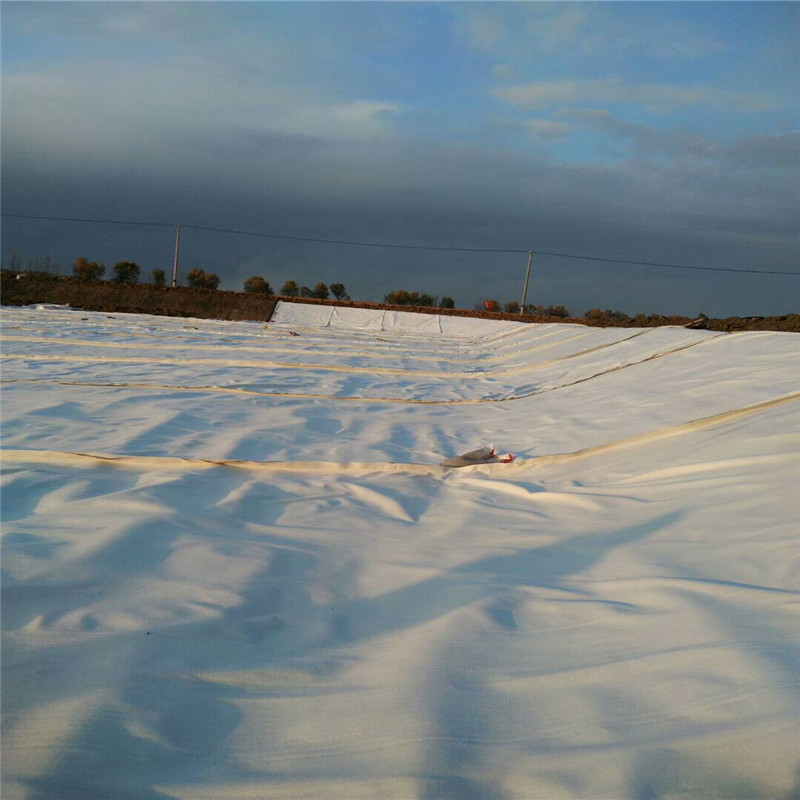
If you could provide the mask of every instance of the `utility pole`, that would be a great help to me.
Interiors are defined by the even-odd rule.
[[[179,260],[180,238],[180,223],[176,223],[175,228],[176,228],[175,241],[174,257],[172,281],[172,286],[174,289],[177,285],[178,268]]]
[[[520,315],[524,314],[529,282],[531,271],[533,255],[533,251],[529,251],[528,256],[527,267],[520,310]]]

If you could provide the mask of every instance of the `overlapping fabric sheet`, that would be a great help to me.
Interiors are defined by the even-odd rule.
[[[488,798],[556,798],[793,797],[797,794],[800,632],[797,534],[800,457],[800,347],[796,333],[727,334],[678,328],[604,329],[395,314],[331,307],[281,303],[271,324],[90,313],[60,307],[2,308],[3,798],[214,798]],[[441,460],[490,442],[517,455],[515,462],[448,470]]]
[[[512,331],[525,327],[523,323],[508,321],[499,321],[426,313],[378,310],[348,307],[326,306],[279,301],[271,320],[273,324],[300,327],[327,327],[405,332],[431,332],[473,337],[487,334],[497,336],[506,331]]]

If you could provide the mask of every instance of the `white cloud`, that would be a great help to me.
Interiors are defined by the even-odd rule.
[[[493,95],[502,101],[519,108],[542,109],[566,104],[601,103],[642,106],[653,113],[665,113],[690,106],[705,106],[730,109],[742,112],[758,112],[779,107],[776,102],[761,94],[750,92],[726,90],[703,86],[684,86],[672,84],[634,84],[620,78],[603,78],[586,80],[545,81],[493,89]]]
[[[216,148],[243,131],[314,138],[318,140],[359,142],[392,134],[392,120],[404,110],[400,104],[386,100],[367,98],[326,97],[322,92],[279,82],[240,81],[237,70],[212,59],[196,57],[179,59],[172,63],[155,63],[133,70],[107,62],[90,77],[79,67],[68,67],[56,72],[35,72],[4,76],[4,137],[10,146],[65,157],[160,160],[181,157],[180,141],[206,141]]]
[[[560,10],[555,13],[549,13],[550,3],[542,7],[548,9],[547,15],[529,21],[525,27],[526,34],[537,37],[551,48],[560,47],[575,40],[578,36],[579,32],[586,24],[588,20],[587,14],[578,6],[569,4],[565,7],[557,6]]]
[[[176,40],[199,37],[205,40],[219,40],[225,28],[224,19],[213,3],[117,2],[90,2],[82,3],[40,3],[35,12],[26,14],[16,10],[14,19],[24,31],[31,34],[49,30],[87,40],[139,41],[144,37],[157,40]]]
[[[524,64],[534,64],[544,52],[549,57],[588,57],[608,63],[619,63],[619,59],[640,58],[674,61],[692,61],[730,50],[730,45],[718,38],[718,27],[690,13],[666,12],[654,3],[513,2],[509,3],[450,3],[457,30],[468,43],[482,53],[498,56]]]
[[[552,50],[568,46],[573,46],[581,41],[589,18],[586,10],[573,4],[537,3],[515,3],[477,4],[454,4],[452,11],[459,31],[472,46],[485,53],[518,52],[532,48]]]
[[[554,140],[560,140],[564,138],[569,131],[571,126],[567,123],[558,120],[538,119],[530,119],[523,122],[524,127],[540,138]]]
[[[286,108],[282,116],[271,121],[270,128],[281,132],[326,138],[359,140],[387,134],[389,130],[388,121],[391,116],[399,114],[402,110],[402,105],[397,103],[363,100],[342,103],[316,103]]]
[[[343,104],[334,107],[333,112],[335,116],[348,122],[359,124],[366,124],[374,122],[376,119],[387,113],[395,114],[400,112],[402,106],[397,103],[391,103],[362,100]]]
[[[467,5],[460,8],[456,7],[457,19],[457,25],[468,40],[479,50],[491,52],[495,50],[506,38],[508,34],[503,20],[492,10],[487,12],[483,7]]]

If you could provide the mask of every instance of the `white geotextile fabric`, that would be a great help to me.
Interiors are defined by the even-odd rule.
[[[279,300],[272,315],[271,324],[275,324],[316,327],[329,326],[335,307],[317,304],[287,303]]]
[[[332,327],[352,328],[366,330],[382,330],[382,321],[383,317],[382,312],[376,313],[376,310],[368,309],[335,306],[328,325]]]
[[[527,327],[524,323],[445,315],[398,311],[388,311],[279,301],[273,313],[271,324],[300,327],[325,327],[412,333],[443,333],[450,336],[467,337],[497,337]]]
[[[385,311],[383,315],[382,328],[386,331],[391,331],[417,333],[441,333],[440,316],[433,314],[393,311]]]
[[[452,315],[440,315],[439,319],[442,332],[447,335],[464,336],[500,337],[509,333],[522,330],[528,327],[524,322],[493,320],[474,317],[464,317]]]
[[[675,328],[602,330],[570,325],[530,325],[441,317],[443,334],[330,325],[331,308],[297,304],[282,311],[286,325],[79,312],[60,308],[2,309],[3,719],[3,799],[88,798],[211,800],[424,799],[549,800],[553,798],[795,798],[800,717],[797,531],[800,463],[800,335],[769,332],[729,334]],[[488,442],[515,453],[516,461],[449,469],[438,465]]]

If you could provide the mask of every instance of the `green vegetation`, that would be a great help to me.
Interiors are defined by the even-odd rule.
[[[244,281],[244,291],[247,293],[261,294],[267,296],[272,296],[274,293],[268,281],[259,276],[252,276]]]
[[[536,305],[534,313],[541,314],[545,316],[549,316],[563,318],[569,318],[571,315],[569,309],[562,305],[557,306],[549,306],[545,308]]]
[[[17,306],[38,303],[53,303],[92,311],[142,313],[170,316],[239,320],[269,320],[277,301],[276,297],[256,292],[210,291],[179,286],[175,288],[161,286],[155,271],[153,284],[121,284],[112,280],[83,280],[78,277],[60,276],[45,272],[20,272],[2,269],[0,276],[3,304]],[[800,313],[771,317],[736,317],[724,319],[704,319],[704,326],[715,331],[774,330],[800,332]],[[688,325],[691,321],[688,317],[639,314],[631,317],[621,312],[601,310],[584,320],[574,319],[569,321],[598,326],[614,325],[652,327],[663,325]],[[442,298],[439,309],[444,313],[470,317],[497,317],[496,313],[479,310],[451,309],[443,304],[446,298]],[[307,302],[319,304],[346,302],[355,307],[381,309],[380,304],[310,298]],[[554,318],[549,314],[535,317],[508,313],[508,319],[542,320]],[[546,308],[533,306],[525,310],[557,310],[564,307],[553,306]]]
[[[106,268],[104,264],[97,262],[91,262],[84,257],[78,257],[73,264],[73,275],[81,281],[90,282],[99,281],[105,273]]]
[[[124,311],[181,316],[209,316],[224,319],[268,319],[278,299],[268,281],[260,276],[252,276],[244,281],[243,292],[215,291],[220,300],[213,299],[207,290],[218,290],[220,280],[217,274],[194,268],[186,274],[186,287],[167,287],[167,277],[163,269],[153,269],[151,283],[139,284],[141,269],[135,262],[119,261],[114,265],[111,280],[102,280],[107,270],[103,263],[79,256],[72,265],[72,277],[61,276],[58,262],[48,255],[27,259],[13,249],[2,269],[3,302],[10,305],[24,305],[37,302],[52,302],[89,310]],[[583,319],[573,318],[569,309],[562,305],[526,305],[521,315],[519,303],[511,301],[503,304],[494,299],[477,301],[473,310],[456,310],[453,297],[394,289],[383,298],[384,304],[441,310],[463,316],[486,317],[500,315],[531,321],[567,319],[589,325],[627,327],[690,326],[722,331],[763,330],[800,331],[800,314],[791,314],[775,317],[735,317],[719,320],[709,319],[702,313],[695,321],[685,316],[640,313],[632,316],[617,310],[594,308],[587,310]],[[279,297],[303,298],[311,302],[342,302],[365,308],[382,308],[378,303],[353,303],[343,283],[317,282],[312,289],[289,278],[280,289]]]
[[[403,290],[395,290],[384,296],[384,303],[392,305],[427,307],[435,307],[437,304],[437,297],[426,293],[410,292]]]
[[[296,291],[297,285],[295,281],[287,281],[283,288],[286,289],[287,287],[291,289],[291,293],[287,293],[282,290],[281,294],[285,296],[298,296],[303,298],[328,299],[330,295],[328,286],[322,282],[318,282],[313,289],[307,286],[303,285]],[[341,283],[336,285],[344,288]]]
[[[137,283],[140,275],[140,268],[136,263],[124,261],[120,261],[115,264],[113,268],[115,282],[128,284]]]
[[[220,280],[216,273],[205,273],[203,269],[194,268],[187,273],[186,279],[187,285],[191,288],[217,290]]]

